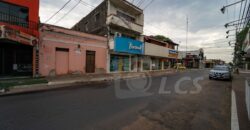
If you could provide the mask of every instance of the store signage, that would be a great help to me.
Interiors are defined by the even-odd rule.
[[[175,50],[169,50],[169,54],[177,54],[179,53]]]
[[[168,57],[171,58],[178,58],[178,51],[176,50],[169,50],[169,53]]]
[[[144,43],[140,41],[135,40],[128,38],[120,37],[116,37],[115,40],[115,44],[114,51],[117,52],[127,53],[134,54],[144,54]]]
[[[131,41],[129,44],[129,49],[134,50],[140,50],[140,52],[143,48],[142,49],[143,46],[142,45],[138,46],[133,45],[133,43]]]

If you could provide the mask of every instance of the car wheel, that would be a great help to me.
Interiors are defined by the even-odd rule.
[[[212,80],[212,77],[209,77],[209,80]]]

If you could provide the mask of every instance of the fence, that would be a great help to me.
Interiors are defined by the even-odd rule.
[[[0,22],[1,22],[5,23],[9,25],[13,25],[18,26],[23,28],[21,29],[25,31],[24,32],[28,33],[32,33],[35,31],[33,30],[38,31],[38,23],[32,21],[28,21],[27,19],[22,18],[7,14],[0,11]]]

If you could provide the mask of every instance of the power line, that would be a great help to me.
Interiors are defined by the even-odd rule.
[[[132,0],[131,2],[133,5],[134,1],[134,0]]]
[[[239,20],[241,16],[241,14],[243,2],[242,0],[241,2],[239,15]],[[237,27],[236,31],[238,31],[240,21],[239,21],[237,26],[236,24],[236,29]]]
[[[49,21],[62,10],[72,1],[70,0],[68,0],[59,10],[46,20],[45,23],[47,23]]]
[[[142,2],[143,3],[144,0],[139,0],[137,4],[138,8]]]
[[[243,17],[244,17],[247,4],[248,1],[246,0],[245,3],[245,4],[242,16],[241,21],[242,22]],[[242,24],[243,26],[245,25],[243,24]],[[245,21],[244,20],[244,22],[245,22]],[[241,25],[240,26],[241,28]]]
[[[249,1],[247,12],[245,17],[249,17],[250,10],[250,3]],[[248,18],[245,22],[243,28],[247,26],[246,25],[250,22],[249,21],[250,18]]]
[[[80,0],[81,4],[86,6],[92,9],[95,8],[97,7],[95,6],[83,1],[84,0]],[[76,1],[77,0],[75,0],[75,1]]]
[[[59,19],[53,24],[56,24],[62,20],[64,18],[71,12],[79,5],[81,0],[79,0],[77,4],[75,5],[66,13]]]
[[[144,10],[150,6],[154,1],[155,0],[151,0],[143,9]]]

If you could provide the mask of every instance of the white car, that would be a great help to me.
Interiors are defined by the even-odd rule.
[[[232,78],[231,71],[229,67],[224,65],[219,65],[215,66],[212,70],[211,69],[209,75],[209,79],[222,79],[231,80]]]

